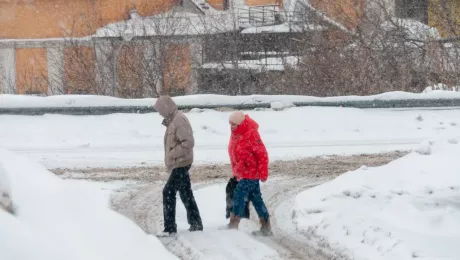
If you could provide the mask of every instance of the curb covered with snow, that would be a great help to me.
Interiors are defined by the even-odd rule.
[[[423,144],[412,153],[385,166],[372,168],[364,166],[355,171],[346,173],[332,181],[303,192],[297,196],[293,213],[293,220],[300,233],[307,235],[315,239],[319,246],[332,248],[338,256],[354,259],[390,259],[394,260],[418,258],[429,259],[460,259],[460,250],[458,243],[460,236],[460,208],[458,202],[460,198],[460,163],[458,159],[460,145],[452,139],[432,143],[428,142]]]
[[[106,259],[120,260],[131,259],[175,259],[156,238],[146,234],[130,220],[110,209],[106,200],[99,190],[83,183],[70,180],[63,180],[46,170],[38,164],[4,150],[0,148],[0,160],[2,175],[8,176],[11,182],[11,190],[14,196],[15,216],[0,210],[0,259],[31,260],[29,259],[42,260],[83,259],[87,260]]]
[[[322,97],[284,95],[267,95],[233,96],[216,95],[210,94],[182,96],[173,98],[181,109],[229,107],[239,109],[270,108],[273,104],[288,103],[297,106],[338,106],[364,108],[422,107],[460,106],[460,92],[446,91],[434,91],[425,93],[392,92],[369,96],[354,96]],[[124,99],[106,96],[80,95],[69,95],[42,97],[15,95],[0,95],[0,114],[42,114],[46,113],[69,114],[98,114],[121,113],[145,113],[154,112],[152,105],[156,100],[152,98],[138,99]]]

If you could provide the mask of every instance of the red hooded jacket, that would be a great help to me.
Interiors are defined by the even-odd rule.
[[[233,173],[238,179],[246,179],[267,181],[268,176],[268,166],[269,160],[266,148],[258,132],[259,125],[246,114],[244,121],[232,132],[228,149],[230,157]]]

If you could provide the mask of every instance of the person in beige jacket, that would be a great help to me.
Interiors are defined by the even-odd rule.
[[[191,186],[189,171],[193,162],[193,154],[194,142],[193,131],[189,121],[185,115],[179,111],[173,100],[168,96],[160,96],[155,103],[154,107],[164,119],[163,124],[166,128],[164,139],[165,164],[170,176],[163,190],[164,231],[158,234],[158,236],[171,236],[178,232],[175,218],[176,210],[176,195],[178,191],[187,212],[187,219],[190,226],[189,231],[203,231],[203,226],[199,211]]]

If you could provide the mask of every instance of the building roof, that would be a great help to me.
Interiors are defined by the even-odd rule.
[[[128,32],[134,34],[135,37],[150,36],[176,36],[195,35],[212,34],[226,32],[238,29],[236,22],[236,17],[234,20],[231,14],[222,12],[210,15],[206,15],[186,12],[178,12],[173,11],[149,17],[132,17],[131,19],[110,24],[97,30],[94,37],[119,37]]]

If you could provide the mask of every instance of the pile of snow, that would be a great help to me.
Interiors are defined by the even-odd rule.
[[[297,196],[293,213],[294,221],[301,233],[314,237],[324,247],[327,243],[337,254],[355,259],[389,259],[393,260],[418,258],[429,259],[460,259],[460,248],[458,244],[460,237],[460,167],[460,145],[445,141],[437,141],[431,147],[431,155],[422,155],[415,152],[381,167],[365,167],[345,174],[330,182],[305,191]]]
[[[155,100],[151,98],[139,99],[125,99],[108,96],[86,95],[57,95],[44,97],[23,95],[16,95],[4,94],[0,96],[0,108],[17,108],[40,107],[96,107],[119,106],[153,106]]]
[[[8,175],[11,181],[11,188],[14,193],[15,216],[0,210],[0,259],[31,260],[29,259],[44,260],[81,259],[89,260],[104,259],[124,260],[129,259],[175,259],[156,238],[146,234],[131,221],[108,208],[107,202],[98,189],[84,185],[86,183],[63,180],[44,169],[38,164],[4,150],[0,150],[0,162],[3,166],[2,175]]]
[[[347,96],[325,97],[304,96],[296,95],[258,95],[234,96],[207,94],[180,96],[173,98],[176,103],[181,106],[198,106],[202,105],[217,106],[251,104],[257,104],[264,103],[269,104],[276,101],[297,102],[336,102],[359,101],[392,100],[434,99],[448,99],[455,98],[460,99],[460,92],[446,91],[437,90],[421,93],[411,93],[398,91],[366,96]],[[44,97],[4,94],[0,96],[0,108],[47,107],[89,107],[112,106],[152,106],[156,100],[155,98],[133,99],[125,99],[106,96],[84,95],[60,95]],[[245,66],[251,67],[259,67],[266,62],[275,66],[285,67],[282,65],[275,65],[273,59],[275,58],[270,58],[266,61],[262,60],[246,64]],[[278,60],[279,64],[286,64],[294,67],[298,59],[295,57],[286,57],[282,60]],[[211,68],[218,68],[222,64],[211,64],[205,65]]]
[[[270,104],[271,109],[276,110],[274,111],[279,111],[283,110],[287,108],[290,108],[295,106],[292,102],[286,101],[275,101]]]
[[[421,155],[430,155],[432,150],[431,149],[433,142],[431,141],[423,141],[419,146],[414,149],[415,152]]]

